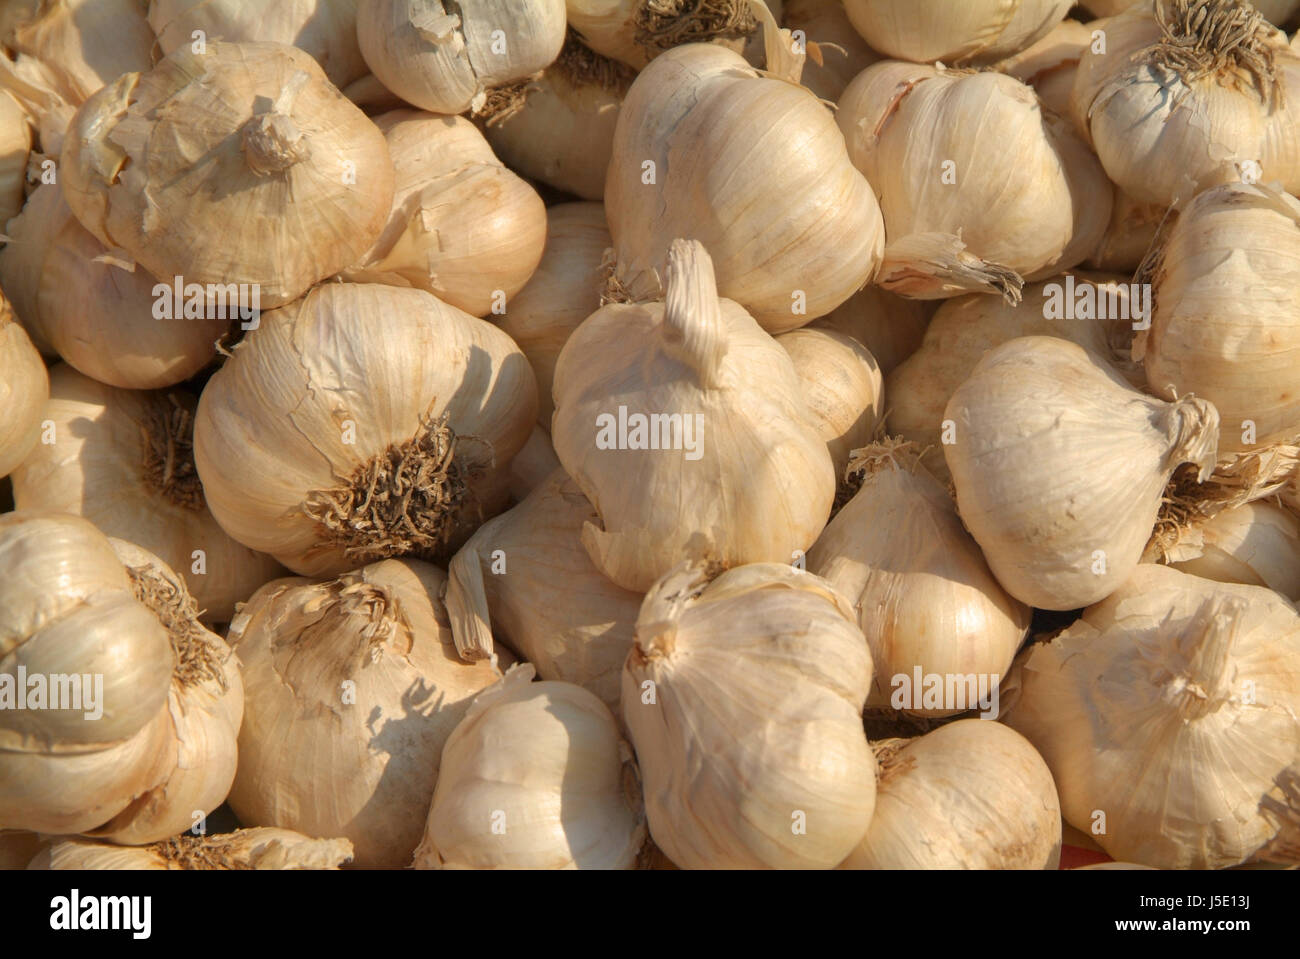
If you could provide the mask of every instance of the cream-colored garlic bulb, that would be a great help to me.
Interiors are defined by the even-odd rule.
[[[883,375],[887,376],[905,359],[919,348],[931,318],[940,306],[938,301],[913,300],[890,293],[875,285],[865,287],[828,315],[809,325],[813,328],[834,330],[849,335],[864,345],[876,360]]]
[[[862,473],[862,487],[832,520],[808,554],[807,566],[853,602],[857,620],[871,648],[876,678],[868,705],[887,706],[916,715],[942,717],[974,709],[996,712],[997,688],[1030,629],[1030,609],[1003,592],[976,544],[963,527],[949,494],[920,464],[910,444],[887,441],[857,450],[849,470]],[[941,678],[943,696],[931,701],[923,688],[931,675]],[[944,677],[960,677],[960,685],[947,684]]]
[[[884,412],[883,379],[879,366],[868,350],[851,336],[828,329],[804,328],[781,335],[777,340],[790,357],[803,387],[804,397],[812,414],[816,431],[827,444],[837,477],[842,477],[852,450],[866,445],[872,438]]]
[[[228,622],[237,604],[283,571],[275,561],[240,544],[223,531],[205,505],[205,496],[195,468],[192,446],[194,398],[184,391],[156,392],[118,390],[96,382],[61,364],[50,373],[50,398],[42,411],[42,437],[12,476],[16,508],[60,511],[85,517],[105,533],[145,547],[182,575],[207,623]]]
[[[1300,430],[1300,288],[1294,280],[1300,268],[1300,200],[1272,187],[1231,184],[1205,191],[1190,202],[1163,238],[1152,280],[1152,326],[1135,338],[1133,356],[1144,364],[1150,390],[1165,398],[1193,393],[1214,402],[1223,420],[1219,443],[1221,451],[1241,450],[1287,438]]]
[[[524,446],[511,461],[510,496],[516,502],[520,502],[545,481],[553,473],[561,467],[551,442],[549,432],[540,426],[535,426]]]
[[[176,384],[194,375],[217,356],[216,342],[238,321],[238,303],[232,300],[224,311],[196,296],[176,298],[174,280],[162,284],[123,253],[111,251],[80,225],[65,202],[58,182],[39,186],[8,230],[11,240],[0,252],[0,281],[13,298],[15,309],[39,346],[57,354],[78,371],[103,383],[127,389],[156,389]],[[186,316],[187,298],[192,309]]]
[[[1295,129],[1300,113],[1300,60],[1288,47],[1286,36],[1267,22],[1252,5],[1241,0],[1157,0],[1154,4],[1141,4],[1105,22],[1105,52],[1089,48],[1080,62],[1071,104],[1077,126],[1087,131],[1109,178],[1137,201],[1164,205],[1182,204],[1207,187],[1230,182],[1279,182],[1288,190],[1300,189],[1300,157]]]
[[[618,707],[622,667],[631,646],[633,628],[642,600],[641,594],[622,589],[599,572],[582,545],[583,527],[600,519],[577,485],[560,469],[513,509],[485,523],[451,561],[446,599],[452,630],[462,657],[491,655],[496,638],[534,665],[541,678],[574,683],[591,691],[609,706]]]
[[[749,0],[715,0],[706,5],[673,0],[566,0],[568,22],[590,48],[603,55],[623,62],[639,70],[657,56],[682,44],[706,42],[746,54],[753,59],[761,50],[761,43],[755,44],[758,22]],[[765,0],[766,6],[777,20],[782,16],[782,0]]]
[[[443,747],[438,778],[422,843],[414,856],[414,868],[487,869],[632,869],[647,834],[636,762],[608,707],[589,691],[565,682],[533,682],[533,666],[523,664],[513,667],[498,683],[478,695]]]
[[[542,256],[546,235],[546,208],[535,190],[498,161],[482,134],[465,118],[402,110],[380,116],[375,122],[384,132],[397,174],[391,215],[376,243],[344,274],[346,279],[415,287],[434,294],[444,302],[476,316],[498,313],[529,279]]]
[[[0,410],[5,411],[0,423],[0,477],[8,475],[27,457],[39,439],[45,405],[49,392],[48,374],[39,354],[21,325],[16,322],[10,304],[0,291]]]
[[[966,719],[947,724],[917,738],[873,743],[880,770],[874,815],[865,838],[840,868],[851,869],[1057,869],[1061,856],[1061,806],[1050,770],[1031,743],[1000,722]]]
[[[278,0],[270,4],[256,0],[149,0],[148,20],[156,35],[163,54],[199,42],[194,31],[201,31],[203,43],[213,39],[236,42],[268,41],[293,45],[307,52],[319,62],[330,82],[341,89],[369,72],[357,43],[357,0]]]
[[[59,168],[66,201],[81,224],[109,248],[123,248],[152,275],[205,285],[257,285],[260,308],[270,309],[296,299],[312,285],[353,263],[379,236],[392,202],[394,172],[381,131],[331,85],[313,57],[297,48],[275,43],[212,43],[199,55],[188,44],[177,48],[146,74],[127,73],[87,100],[72,119]],[[248,233],[251,223],[279,223],[286,228]]]
[[[566,28],[564,0],[460,0],[459,4],[439,0],[357,0],[358,41],[366,63],[383,84],[412,105],[435,113],[450,114],[482,110],[494,89],[530,76],[554,62],[562,47]]]
[[[184,835],[143,847],[122,847],[84,840],[58,840],[31,862],[30,869],[117,870],[222,870],[230,869],[291,870],[333,870],[352,860],[352,844],[346,839],[316,839],[285,829],[258,827],[237,830],[231,833],[202,836]]]
[[[279,826],[319,837],[345,836],[354,845],[357,865],[402,867],[410,863],[428,812],[444,742],[468,709],[473,695],[496,681],[500,673],[490,661],[470,665],[458,658],[440,595],[447,578],[439,568],[416,560],[386,560],[324,582],[295,578],[272,582],[256,592],[231,624],[229,638],[243,666],[245,717],[239,736],[239,767],[228,802],[242,824]]]
[[[1042,109],[1032,88],[1005,74],[949,70],[943,67],[886,61],[868,68],[851,82],[841,98],[836,116],[853,161],[879,196],[889,242],[876,282],[890,291],[923,299],[946,298],[966,292],[998,292],[1014,301],[1023,282],[1043,278],[1079,264],[1100,241],[1109,220],[1113,191],[1095,157],[1063,118]]]
[[[1072,610],[1104,598],[1121,585],[1137,565],[1156,520],[1165,488],[1176,467],[1185,462],[1197,464],[1202,481],[1214,467],[1219,414],[1208,401],[1188,395],[1171,404],[1137,392],[1101,359],[1076,344],[1053,337],[1032,336],[1012,340],[986,353],[949,401],[944,414],[951,431],[943,450],[953,478],[960,517],[981,547],[995,576],[1010,595],[1038,609]]]
[[[588,317],[600,308],[604,252],[612,245],[603,206],[597,203],[564,203],[547,208],[547,232],[545,250],[540,264],[530,280],[508,303],[504,315],[491,317],[518,345],[528,359],[537,379],[539,398],[538,421],[549,429],[554,408],[552,393],[555,366],[563,346],[573,331]]]
[[[649,828],[655,842],[681,869],[833,868],[848,856],[866,833],[874,810],[876,765],[863,730],[861,714],[872,680],[872,659],[848,601],[820,577],[782,564],[755,564],[729,570],[707,585],[702,569],[682,567],[661,579],[647,595],[637,622],[635,644],[622,673],[622,711],[641,769]]]
[[[1144,203],[1135,200],[1119,188],[1115,188],[1110,224],[1098,244],[1083,263],[1091,269],[1128,273],[1136,272],[1157,236],[1159,229],[1169,215],[1168,208],[1160,205]]]
[[[737,54],[713,44],[686,44],[659,57],[634,81],[620,112],[604,203],[617,259],[610,286],[618,299],[641,301],[662,298],[669,244],[680,237],[702,242],[714,260],[719,292],[742,305],[766,330],[774,334],[797,328],[836,308],[872,278],[883,249],[884,230],[876,198],[865,178],[853,167],[832,116],[811,92],[797,84],[804,55],[793,53],[789,31],[778,32],[766,8],[754,0],[754,10],[763,12],[769,65],[760,75]]]
[[[848,19],[873,48],[892,58],[927,63],[939,60],[952,64],[978,64],[995,62],[1026,48],[1044,36],[1064,18],[1073,4],[1071,0],[964,0],[959,5],[947,0],[844,0]]]
[[[810,48],[811,63],[806,64],[801,82],[821,98],[832,102],[837,101],[850,81],[865,68],[882,58],[871,49],[852,25],[841,0],[784,0],[781,22],[786,29],[803,31],[804,42],[815,45]],[[816,57],[811,55],[812,50],[816,50]]]
[[[504,507],[511,459],[524,444],[536,419],[536,385],[526,360],[506,334],[423,291],[374,284],[323,283],[296,304],[267,313],[202,391],[195,424],[194,455],[209,507],[222,527],[239,542],[269,553],[302,575],[333,575],[377,559],[455,549],[473,526]]]
[[[32,146],[31,130],[26,115],[15,99],[5,93],[0,81],[0,229],[21,211],[25,198],[24,189],[29,156]]]
[[[1268,846],[1276,841],[1295,863],[1296,833],[1300,828],[1300,776],[1295,772],[1300,753],[1300,617],[1292,605],[1266,588],[1213,582],[1160,566],[1142,565],[1105,601],[1086,610],[1080,620],[1050,642],[1029,647],[1010,682],[1019,688],[1006,721],[1036,745],[1053,772],[1066,821],[1085,831],[1104,814],[1104,830],[1094,838],[1114,858],[1162,868],[1220,868],[1271,855]]]
[[[1163,551],[1165,561],[1183,572],[1222,582],[1265,586],[1294,601],[1300,600],[1300,520],[1291,512],[1271,503],[1251,502],[1226,510],[1184,532],[1176,544]]]
[[[685,557],[736,565],[751,562],[789,562],[813,543],[829,516],[836,484],[832,461],[789,355],[737,303],[719,298],[709,255],[699,242],[677,240],[669,255],[666,303],[606,306],[589,318],[568,338],[555,369],[553,440],[560,461],[594,506],[600,521],[583,524],[582,540],[598,569],[622,587],[641,592]]]

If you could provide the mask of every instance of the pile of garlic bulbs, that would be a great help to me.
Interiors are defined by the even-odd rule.
[[[1096,868],[1217,869],[1300,864],[1300,41],[1296,0],[152,0],[25,0],[0,9],[0,869],[1069,869],[1085,842]]]

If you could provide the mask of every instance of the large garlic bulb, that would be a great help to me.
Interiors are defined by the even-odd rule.
[[[236,604],[282,571],[273,559],[237,543],[218,524],[205,505],[204,492],[195,468],[192,447],[194,397],[182,391],[158,392],[119,390],[98,383],[60,364],[50,374],[50,398],[43,409],[43,437],[13,474],[15,505],[20,509],[56,510],[85,517],[106,534],[143,546],[180,573],[208,623],[229,621]]]
[[[732,569],[706,585],[701,569],[680,568],[662,579],[647,595],[636,626],[636,641],[623,673],[622,711],[641,769],[649,828],[655,842],[677,866],[690,869],[784,868],[833,868],[848,856],[866,833],[874,809],[876,765],[864,733],[861,714],[872,680],[871,656],[848,602],[820,577],[781,564],[758,564]]]
[[[767,9],[756,3],[767,19],[768,68],[761,75],[737,54],[713,44],[686,44],[659,57],[634,81],[620,112],[604,201],[618,263],[610,284],[620,298],[638,301],[662,298],[668,248],[677,237],[701,241],[714,259],[720,294],[739,303],[770,333],[795,329],[836,308],[872,278],[883,249],[884,233],[879,207],[870,185],[853,166],[830,113],[807,89],[797,85],[803,55],[792,53],[788,31],[778,33]]]
[[[358,41],[367,65],[384,85],[412,105],[435,113],[456,114],[470,110],[481,111],[494,89],[531,76],[555,60],[563,44],[566,25],[564,0],[461,0],[457,4],[440,0],[357,0]]]
[[[384,132],[396,171],[396,185],[390,217],[376,242],[345,275],[347,279],[416,287],[437,295],[443,302],[476,316],[499,313],[528,280],[541,258],[546,238],[546,209],[536,191],[497,160],[486,140],[470,121],[460,117],[446,117],[402,109],[382,116],[375,121]]]
[[[69,129],[59,169],[67,203],[84,227],[109,248],[122,247],[154,276],[203,285],[236,286],[242,302],[256,285],[260,308],[269,309],[294,300],[316,282],[350,265],[377,239],[391,206],[394,171],[380,130],[328,82],[316,61],[302,50],[276,43],[212,43],[200,55],[189,44],[177,48],[146,74],[127,73],[94,95],[79,109]],[[249,223],[279,224],[249,236]]]
[[[1045,35],[1064,18],[1073,4],[1071,0],[968,0],[955,4],[948,0],[845,0],[845,9],[852,24],[873,48],[895,59],[929,63],[938,60],[952,64],[991,63],[1024,49]]]
[[[553,436],[557,456],[595,508],[601,521],[584,523],[582,539],[598,569],[619,585],[641,593],[685,556],[730,565],[754,562],[789,562],[816,540],[830,513],[836,482],[833,467],[789,355],[736,303],[719,298],[709,255],[699,242],[674,241],[669,260],[666,303],[608,306],[595,313],[568,338],[555,370]]]
[[[1176,569],[1201,577],[1218,581],[1267,587],[1293,601],[1300,601],[1300,518],[1282,507],[1266,502],[1250,502],[1226,510],[1181,532],[1177,542],[1161,551],[1163,559]]]
[[[21,211],[25,199],[24,190],[29,156],[32,145],[31,129],[25,113],[14,98],[4,93],[2,81],[0,83],[0,228]]]
[[[1197,464],[1202,481],[1214,467],[1219,414],[1208,401],[1188,395],[1171,404],[1137,392],[1100,358],[1073,343],[1053,337],[1030,336],[1012,340],[986,353],[947,404],[945,416],[950,433],[942,447],[953,478],[960,517],[981,547],[995,576],[1011,596],[1040,609],[1072,610],[1104,598],[1125,581],[1135,567],[1151,534],[1169,476],[1184,461]]]
[[[35,870],[60,869],[85,870],[231,870],[235,869],[282,870],[333,870],[352,860],[352,844],[346,839],[316,839],[285,829],[259,827],[237,830],[232,833],[206,836],[184,835],[142,847],[124,847],[83,840],[59,840],[40,853],[27,868]]]
[[[647,835],[636,763],[608,707],[592,694],[570,682],[533,682],[533,666],[524,664],[512,668],[500,682],[479,694],[445,744],[424,837],[414,859],[415,868],[489,869],[632,869]]]
[[[49,391],[48,374],[39,354],[21,325],[16,322],[8,301],[0,294],[0,410],[5,411],[0,421],[0,477],[6,476],[25,459],[36,444],[40,435],[45,404]]]
[[[1113,858],[1164,868],[1220,868],[1271,854],[1270,842],[1294,851],[1300,801],[1300,667],[1300,617],[1292,605],[1266,588],[1216,583],[1160,566],[1142,565],[1105,601],[1084,611],[1084,617],[1049,643],[1029,647],[1013,680],[1021,689],[1006,721],[1038,747],[1055,776],[1066,821],[1092,835]]]
[[[794,36],[796,31],[802,31],[804,42],[815,45],[810,48],[811,63],[806,63],[801,82],[819,97],[832,102],[837,101],[850,81],[864,69],[880,59],[880,55],[871,49],[851,24],[842,0],[784,0],[781,22]]]
[[[937,301],[913,300],[890,293],[873,284],[865,287],[828,315],[809,325],[813,328],[833,330],[849,335],[865,346],[877,362],[883,375],[887,376],[904,360],[919,348],[931,318],[940,305]]]
[[[267,552],[303,575],[333,575],[379,558],[454,549],[480,520],[503,508],[510,459],[525,444],[536,417],[536,386],[526,360],[506,334],[420,290],[379,285],[330,283],[319,286],[299,302],[267,314],[208,383],[201,396],[195,424],[194,457],[210,509],[224,529],[240,543]]]
[[[752,5],[759,0],[714,0],[705,4],[671,0],[566,0],[568,22],[590,48],[603,55],[623,62],[639,70],[657,56],[679,45],[705,42],[722,46],[736,52],[743,51],[752,58],[759,52],[753,49],[759,23]],[[765,5],[778,20],[782,12],[782,0],[764,0]]]
[[[880,771],[874,816],[866,836],[841,869],[1057,869],[1061,854],[1061,812],[1055,784],[1046,762],[1025,738],[999,722],[964,718],[910,740],[890,740],[875,744]]]

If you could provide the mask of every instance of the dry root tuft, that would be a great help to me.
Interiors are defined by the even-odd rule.
[[[231,840],[223,836],[212,837],[188,835],[180,835],[153,845],[152,849],[161,858],[175,868],[187,870],[250,870],[254,867],[243,859],[231,855]]]
[[[635,41],[651,53],[661,52],[686,43],[707,42],[716,39],[737,39],[749,36],[758,28],[758,21],[750,10],[748,0],[644,0],[635,17]]]
[[[582,40],[579,34],[569,27],[564,45],[558,58],[548,70],[554,72],[575,87],[594,86],[622,95],[626,93],[636,76],[636,71],[626,64],[603,56],[590,49]]]
[[[152,611],[168,633],[176,662],[172,677],[184,687],[191,687],[212,679],[225,691],[228,685],[216,648],[208,639],[209,633],[199,623],[200,612],[195,601],[183,583],[172,581],[150,566],[126,567],[135,597]]]
[[[204,508],[206,504],[194,460],[192,440],[193,416],[175,394],[154,394],[150,399],[144,422],[140,424],[144,453],[143,474],[147,486],[176,505],[196,511]]]
[[[913,740],[907,736],[873,741],[870,744],[877,762],[877,786],[883,785],[903,774],[915,766],[915,757],[902,757],[902,750]]]
[[[1281,106],[1284,90],[1277,84],[1274,50],[1268,42],[1274,30],[1264,17],[1247,0],[1157,0],[1154,13],[1162,34],[1161,40],[1147,53],[1149,62],[1173,71],[1187,85],[1209,78],[1222,85],[1242,87],[1248,82],[1256,88],[1263,102]]]
[[[486,90],[484,103],[472,112],[473,117],[483,121],[490,127],[501,124],[517,114],[525,107],[528,95],[537,88],[536,81],[543,75],[539,72],[524,79]]]

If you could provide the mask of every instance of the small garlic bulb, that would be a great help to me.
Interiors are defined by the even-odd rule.
[[[445,611],[438,597],[447,580],[441,569],[420,561],[388,560],[327,581],[284,579],[266,585],[251,598],[231,624],[229,638],[244,667],[245,715],[239,734],[239,767],[228,800],[240,823],[293,829],[319,838],[343,836],[354,844],[357,865],[402,867],[409,863],[420,837],[438,774],[439,755],[448,736],[468,710],[473,695],[496,681],[500,674],[490,661],[469,665],[457,657]]]
[[[874,806],[876,764],[864,732],[861,714],[872,680],[871,656],[848,602],[820,577],[780,564],[757,564],[731,569],[707,585],[701,568],[679,567],[648,592],[637,623],[635,645],[627,660],[622,680],[622,714],[640,762],[649,827],[655,843],[678,866],[685,869],[834,868],[851,853],[867,832]]]
[[[750,53],[751,42],[758,29],[758,22],[750,0],[713,0],[706,4],[685,2],[681,0],[566,0],[568,22],[590,48],[603,55],[623,62],[639,70],[660,54],[682,44],[708,42],[738,52]],[[779,20],[782,12],[782,0],[763,0],[773,16]]]
[[[232,870],[236,869],[285,870],[333,870],[352,860],[352,844],[346,839],[316,839],[285,829],[260,827],[236,830],[232,833],[201,836],[183,835],[143,847],[124,847],[83,840],[58,840],[36,857],[27,868],[35,870],[61,869],[84,870]]]
[[[554,62],[563,44],[566,24],[564,0],[461,0],[457,4],[440,0],[357,0],[358,41],[367,65],[384,85],[412,105],[434,113],[457,114],[470,110],[480,112],[495,89],[530,76]]]
[[[29,156],[32,146],[31,130],[25,113],[14,98],[4,92],[2,79],[0,81],[0,230],[4,230],[4,225],[21,211],[25,197],[24,189]]]
[[[1183,532],[1176,544],[1162,551],[1164,561],[1183,572],[1221,582],[1265,586],[1293,601],[1300,601],[1300,519],[1288,510],[1268,502],[1251,502],[1228,509]]]
[[[874,815],[864,840],[840,867],[846,869],[1057,869],[1061,850],[1061,812],[1055,784],[1048,766],[1027,739],[999,722],[964,718],[911,740],[888,740],[873,744],[880,769]]]
[[[489,869],[632,869],[647,834],[636,763],[608,707],[590,692],[566,682],[534,682],[532,665],[513,666],[500,682],[479,694],[443,747],[439,775],[422,843],[415,855],[414,868]]]
[[[875,285],[865,287],[828,315],[809,325],[813,328],[833,330],[849,335],[864,345],[876,360],[883,375],[887,376],[904,360],[919,348],[931,319],[940,306],[940,302],[908,299],[888,292]]]
[[[21,325],[17,323],[9,303],[0,291],[0,410],[5,411],[0,423],[0,478],[10,474],[28,455],[40,437],[44,408],[49,392],[48,374],[39,354]]]
[[[1045,35],[1064,18],[1073,4],[1072,0],[968,0],[956,5],[947,0],[845,0],[845,9],[852,24],[873,48],[894,59],[929,63],[939,60],[953,64],[984,64],[994,62],[1024,49]]]
[[[1137,565],[1156,520],[1164,490],[1174,470],[1184,462],[1197,464],[1201,481],[1213,470],[1219,415],[1211,403],[1188,395],[1170,404],[1137,392],[1100,358],[1073,343],[1053,337],[1032,336],[1011,340],[986,353],[946,405],[945,419],[951,426],[951,441],[942,447],[953,478],[960,517],[981,547],[995,576],[1011,596],[1039,609],[1073,610],[1106,597],[1124,582]]]
[[[1142,565],[1105,601],[1086,610],[1081,619],[1050,642],[1028,648],[1009,683],[1020,687],[1006,722],[1035,744],[1053,771],[1066,821],[1085,832],[1103,814],[1106,828],[1095,837],[1112,858],[1163,868],[1221,868],[1277,853],[1294,863],[1300,818],[1300,777],[1295,772],[1300,753],[1300,618],[1292,604],[1265,588],[1217,583],[1160,566]]]
[[[813,543],[829,516],[836,484],[833,466],[789,355],[735,302],[719,298],[709,255],[698,241],[677,240],[669,256],[666,303],[607,306],[591,316],[568,338],[555,370],[553,440],[559,460],[594,506],[600,521],[584,523],[582,539],[595,565],[618,585],[640,593],[685,557],[736,565],[751,562],[789,562]]]
[[[871,49],[852,25],[841,0],[783,0],[782,26],[793,31],[801,29],[808,45],[811,63],[806,63],[801,82],[820,98],[833,102],[838,101],[848,83],[862,70],[881,59],[880,55]]]

